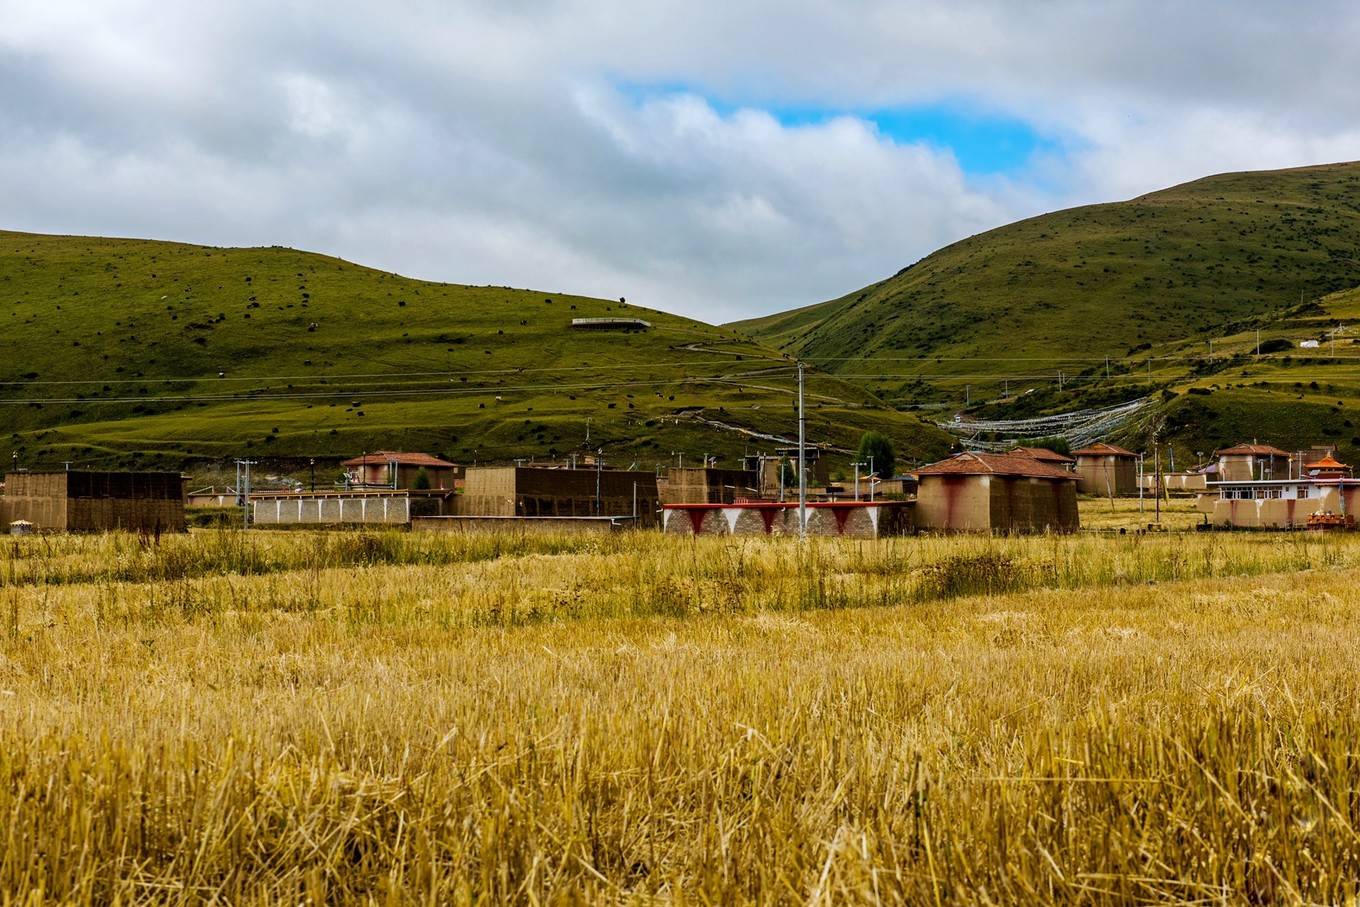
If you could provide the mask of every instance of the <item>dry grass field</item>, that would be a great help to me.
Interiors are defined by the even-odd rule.
[[[4,539],[0,556],[0,903],[612,903],[662,899],[679,903],[1345,902],[1360,881],[1360,539],[1346,536],[1184,533],[1016,539],[930,538],[869,542],[683,539],[644,534],[595,539],[209,531],[152,542],[129,536]]]
[[[1195,509],[1195,500],[1192,496],[1163,498],[1159,514],[1155,501],[1150,496],[1141,502],[1136,498],[1105,499],[1092,497],[1078,500],[1082,529],[1138,531],[1154,527],[1168,531],[1182,531],[1194,529],[1205,517]]]

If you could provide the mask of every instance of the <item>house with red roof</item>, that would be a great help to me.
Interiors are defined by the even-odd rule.
[[[460,467],[456,464],[425,453],[390,451],[377,451],[343,461],[347,485],[352,488],[414,489],[420,486],[433,490],[454,490]]]
[[[1080,528],[1076,496],[1077,474],[1019,453],[964,452],[914,471],[918,484],[914,521],[918,529],[948,532],[971,531],[1010,533],[1045,532],[1072,532]]]
[[[1291,454],[1271,445],[1252,442],[1239,444],[1217,451],[1217,478],[1221,481],[1243,481],[1289,479],[1291,471]]]
[[[1078,480],[1077,490],[1081,493],[1112,497],[1138,495],[1137,463],[1138,455],[1121,447],[1104,442],[1097,442],[1073,452]]]
[[[1028,457],[1050,465],[1070,471],[1075,468],[1076,460],[1072,457],[1068,456],[1047,448],[1018,446],[1008,452],[1009,454]]]

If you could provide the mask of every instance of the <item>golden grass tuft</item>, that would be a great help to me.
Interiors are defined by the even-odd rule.
[[[918,903],[1339,902],[1353,896],[1360,876],[1360,677],[1351,654],[1360,642],[1360,540],[1345,536],[1199,535],[1003,539],[927,538],[864,542],[671,538],[649,533],[596,539],[218,531],[145,543],[131,536],[14,538],[0,552],[0,902],[352,903],[621,902],[659,898],[696,903],[894,901]]]

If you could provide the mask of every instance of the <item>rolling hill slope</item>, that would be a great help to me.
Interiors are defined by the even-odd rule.
[[[619,465],[673,462],[673,451],[731,457],[775,443],[757,435],[789,436],[796,431],[791,361],[721,328],[615,301],[496,287],[471,287],[417,281],[327,257],[283,248],[225,249],[149,241],[0,233],[0,306],[6,355],[0,358],[0,427],[22,466],[179,464],[247,455],[289,465],[383,448],[431,450],[460,461],[561,456],[588,443]],[[949,446],[940,431],[886,407],[856,384],[814,373],[808,379],[810,439],[849,448],[870,427],[887,430],[908,457],[935,457]],[[575,317],[636,317],[653,324],[645,333],[581,332],[568,327]]]
[[[1279,310],[1360,282],[1360,164],[1339,164],[1280,171],[1222,174],[1118,203],[1087,206],[1036,217],[965,239],[933,254],[885,280],[832,301],[732,325],[757,339],[840,372],[900,375],[1000,377],[1025,370],[1000,360],[1052,363],[1127,357],[1152,344],[1211,336],[1222,324]],[[903,395],[908,383],[892,379],[873,384],[892,395]]]
[[[1154,403],[1111,437],[1142,450],[1154,440],[1179,446],[1179,462],[1243,439],[1258,438],[1287,447],[1324,442],[1337,444],[1344,457],[1360,459],[1360,429],[1347,411],[1360,400],[1360,355],[1350,343],[1360,311],[1360,231],[1360,163],[1214,176],[1123,202],[1059,211],[980,234],[940,250],[882,282],[825,303],[731,325],[753,339],[810,361],[901,406],[918,405],[941,420],[1011,420],[1105,406],[1146,396]],[[1333,357],[1327,336],[1339,327],[1340,347]],[[1299,342],[1323,339],[1321,350],[1305,351]]]

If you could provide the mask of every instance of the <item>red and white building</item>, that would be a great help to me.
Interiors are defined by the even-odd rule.
[[[1224,479],[1208,482],[1209,493],[1200,496],[1198,508],[1212,524],[1221,528],[1293,529],[1304,528],[1354,528],[1360,501],[1360,479],[1353,478],[1351,468],[1328,454],[1318,460],[1304,464],[1301,477],[1279,479]]]

